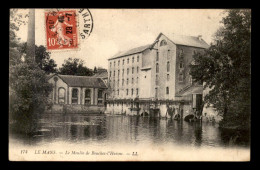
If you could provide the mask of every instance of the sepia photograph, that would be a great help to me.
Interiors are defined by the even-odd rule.
[[[146,161],[181,161],[246,162],[250,161],[251,145],[251,9],[149,9],[139,8],[133,9],[63,8],[9,8],[9,120],[8,155],[9,161],[129,161],[141,162]]]

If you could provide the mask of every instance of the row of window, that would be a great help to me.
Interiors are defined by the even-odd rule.
[[[122,59],[122,65],[126,64],[125,63],[125,59]],[[132,57],[132,63],[134,63],[135,59],[135,57]],[[127,63],[128,65],[129,63],[129,58],[126,59]],[[120,65],[120,60],[117,61],[118,65],[119,67]],[[139,56],[137,56],[137,62],[139,62]],[[116,61],[114,61],[114,67],[116,65]],[[112,62],[110,62],[110,67],[112,67]]]
[[[126,94],[128,97],[130,89],[126,89]],[[136,89],[136,95],[140,94],[139,93],[139,89],[137,87]],[[132,87],[131,91],[131,95],[134,95],[134,90]],[[117,95],[121,94],[119,93],[120,91],[118,88],[117,93]],[[113,92],[114,94],[114,89]],[[123,91],[123,90],[122,89],[122,91]]]
[[[136,70],[136,72],[139,73],[139,68],[137,65]],[[134,70],[135,70],[133,66],[132,68],[132,74],[134,74]],[[122,69],[122,76],[124,76],[124,69]],[[129,73],[129,68],[127,68],[127,76]],[[120,75],[120,70],[118,70],[118,78]],[[110,70],[109,75],[110,78],[112,74],[112,73]],[[115,78],[116,71],[115,72],[114,70],[113,75]]]
[[[171,56],[170,55],[170,50],[168,50],[167,53],[167,60],[170,60]],[[156,57],[156,61],[159,61],[159,52],[157,50]]]
[[[78,89],[74,88],[72,90],[72,98],[71,103],[73,104],[77,104],[78,102]],[[91,91],[90,89],[86,89],[85,92],[85,104],[90,104],[91,98]],[[102,96],[103,92],[102,90],[98,90],[98,103],[101,104],[102,102],[103,97]]]
[[[139,77],[137,77],[136,79],[136,83],[137,85],[139,81]],[[122,86],[124,86],[125,81],[126,80],[122,79]],[[127,77],[126,82],[127,86],[129,84],[129,80]],[[117,81],[117,85],[119,86],[120,82],[119,78]],[[132,84],[134,84],[134,78],[132,78]],[[113,84],[115,85],[115,80],[113,80]],[[110,82],[111,84],[111,79]]]
[[[155,88],[155,97],[158,97],[158,88]],[[168,96],[169,92],[169,87],[166,87],[166,93]]]
[[[166,68],[167,66],[167,72],[170,72],[170,62],[168,60],[167,64]],[[159,63],[156,63],[156,73],[159,73]]]

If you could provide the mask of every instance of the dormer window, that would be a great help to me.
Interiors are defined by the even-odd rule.
[[[164,46],[167,45],[167,42],[164,40],[163,39],[160,43],[160,46]]]

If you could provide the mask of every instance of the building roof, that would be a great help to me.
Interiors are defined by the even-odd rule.
[[[167,37],[175,44],[179,45],[183,45],[188,46],[202,48],[209,48],[209,46],[202,38],[200,39],[199,40],[198,36],[191,36],[179,35],[173,34],[170,36],[165,35]],[[133,54],[140,53],[147,49],[152,47],[157,41],[161,35],[164,35],[163,33],[160,33],[157,37],[154,43],[142,46],[125,51],[117,53],[117,54],[110,58],[109,59],[109,60],[125,56]]]
[[[174,43],[178,45],[182,45],[195,47],[202,48],[209,48],[209,46],[202,38],[200,39],[199,40],[198,36],[191,36],[179,35],[174,34],[167,36],[168,35],[164,35],[167,37]]]
[[[102,88],[107,88],[106,84],[104,82],[101,78],[96,77],[84,76],[67,75],[65,75],[55,74],[59,77],[67,84],[71,87],[85,87]],[[50,78],[55,75],[54,74],[51,76],[48,77]]]
[[[98,72],[91,77],[105,78],[108,78],[108,72],[106,71],[101,71],[103,72]]]
[[[135,48],[125,51],[117,53],[117,54],[110,58],[109,57],[109,61],[111,59],[119,58],[120,57],[129,55],[143,52],[145,50],[151,47],[151,44],[147,44],[149,45],[146,45]]]
[[[188,96],[192,94],[202,94],[203,92],[203,86],[201,85],[192,85],[190,86],[187,87],[189,88],[185,88],[184,90],[179,91],[176,95],[177,96]]]

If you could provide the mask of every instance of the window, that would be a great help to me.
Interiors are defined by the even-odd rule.
[[[166,87],[166,94],[169,94],[169,87]]]
[[[124,79],[122,79],[122,86],[124,86]]]
[[[119,87],[120,81],[118,78],[117,86]]]
[[[118,60],[118,67],[120,64],[120,60]]]
[[[131,89],[131,95],[135,94],[134,93],[134,89]]]
[[[171,80],[170,79],[170,77],[168,73],[167,75],[167,81]]]
[[[109,76],[111,77],[111,70]]]
[[[98,98],[103,98],[102,95],[103,95],[103,91],[102,90],[98,90]]]
[[[167,45],[167,42],[164,40],[163,39],[160,43],[160,47],[161,46]]]
[[[132,67],[132,74],[134,74],[134,67]]]
[[[167,65],[167,72],[171,71],[170,70],[170,62],[168,60]]]
[[[91,98],[91,90],[90,89],[86,89],[85,92],[85,104],[90,104]]]
[[[159,78],[157,74],[156,76],[156,85],[160,84],[159,83]]]
[[[137,65],[137,73],[139,73],[139,67]]]
[[[184,67],[183,61],[180,61],[180,66],[179,64],[180,69]]]
[[[179,57],[183,57],[183,53],[184,53],[183,49],[180,49],[179,53]]]
[[[72,104],[77,104],[78,102],[78,89],[72,89]]]
[[[138,87],[136,90],[136,95],[138,95]]]
[[[159,61],[159,52],[157,50],[156,57],[156,61]]]
[[[134,63],[134,57],[132,57],[132,63]]]
[[[127,79],[127,86],[128,84],[128,77]]]
[[[114,72],[114,77],[115,75],[115,70]]]
[[[159,73],[159,65],[160,64],[156,63],[156,73]]]
[[[118,70],[118,78],[120,75],[120,70]]]
[[[117,91],[117,95],[119,95],[119,88]]]
[[[137,62],[139,62],[139,56],[137,56]]]
[[[122,71],[122,76],[124,76],[124,68]]]
[[[132,78],[132,84],[134,84],[134,78]]]
[[[126,89],[126,95],[128,95],[128,89]]]
[[[62,88],[59,88],[58,93],[58,103],[61,104],[65,104],[65,93],[66,95],[65,91],[66,92],[64,88],[60,87]]]
[[[115,60],[114,62],[114,67],[115,65]]]
[[[183,73],[180,73],[179,76],[179,82],[183,82],[184,76],[183,78]]]
[[[139,77],[137,77],[136,82],[138,84]]]
[[[124,64],[124,58],[123,60],[123,66]]]
[[[129,68],[127,68],[127,76],[129,73]]]
[[[103,102],[103,90],[98,90],[98,104],[102,104]]]
[[[129,57],[127,60],[127,64],[129,64]]]
[[[155,88],[155,96],[157,99],[158,95],[158,88]]]
[[[167,55],[167,60],[170,60],[170,50],[168,50]]]
[[[110,62],[110,68],[112,66],[112,62]]]

